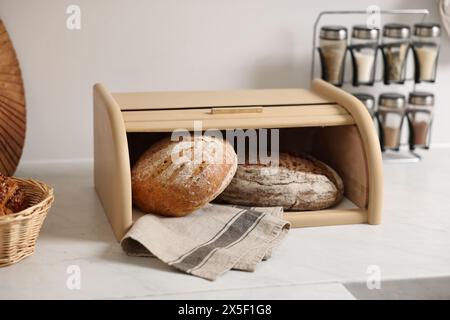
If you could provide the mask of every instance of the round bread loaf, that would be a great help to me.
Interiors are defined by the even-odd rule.
[[[168,216],[184,216],[201,207],[212,200],[225,189],[231,180],[237,169],[237,156],[232,146],[224,140],[208,136],[190,137],[189,136],[180,141],[171,141],[169,137],[156,143],[145,152],[138,160],[133,168],[131,173],[133,204],[146,213],[151,213]]]
[[[231,204],[260,207],[271,206],[281,206],[287,210],[318,210],[327,208],[336,204],[342,200],[344,188],[342,180],[334,170],[322,162],[308,155],[295,156],[281,152],[279,159],[279,166],[275,167],[259,164],[247,164],[239,165],[236,173],[230,184],[218,198],[218,200]]]

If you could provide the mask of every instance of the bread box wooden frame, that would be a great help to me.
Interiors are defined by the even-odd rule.
[[[170,132],[178,127],[193,130],[193,120],[202,120],[203,129],[290,128],[285,135],[280,136],[294,141],[290,146],[300,145],[314,135],[315,142],[309,151],[335,168],[344,180],[346,197],[356,205],[351,208],[333,208],[325,210],[301,212],[286,212],[284,217],[291,222],[293,227],[300,227],[366,223],[378,225],[381,221],[383,177],[381,151],[371,117],[361,102],[352,95],[321,80],[312,80],[311,89],[280,89],[209,92],[166,92],[110,93],[102,83],[94,85],[94,177],[95,187],[116,238],[120,240],[133,223],[130,166],[130,157],[137,145],[133,133],[147,133]]]

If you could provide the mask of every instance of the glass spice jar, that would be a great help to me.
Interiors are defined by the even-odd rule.
[[[422,23],[414,25],[414,31],[412,41],[412,45],[415,63],[415,83],[426,82],[434,82],[436,75],[437,61],[439,53],[440,43],[440,37],[441,29],[439,24],[433,23]]]
[[[375,78],[375,71],[378,48],[379,34],[380,33],[378,28],[370,27],[363,25],[355,25],[352,30],[352,34],[350,50],[353,67],[353,86],[364,85],[373,85]]]
[[[365,106],[372,118],[375,116],[375,100],[374,96],[369,94],[363,93],[354,93],[356,94],[352,94],[361,101]]]
[[[417,146],[428,150],[431,136],[431,127],[433,118],[434,100],[434,94],[429,92],[420,92],[416,91],[409,94],[408,105],[406,112],[410,131],[409,140],[410,149],[414,150]]]
[[[388,149],[399,150],[401,133],[405,111],[405,96],[398,93],[382,93],[379,98],[378,117],[380,142],[382,150]]]
[[[344,75],[344,66],[347,47],[347,28],[342,26],[322,26],[320,32],[319,53],[320,55],[322,79],[336,86],[342,86]]]
[[[395,83],[400,84],[404,84],[406,73],[406,65],[407,55],[410,44],[410,29],[409,25],[392,23],[393,24],[386,24],[383,29],[383,38],[381,47],[383,55],[384,67],[384,84],[390,84]]]

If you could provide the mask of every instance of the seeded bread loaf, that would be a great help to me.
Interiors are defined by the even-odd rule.
[[[279,159],[279,166],[275,167],[259,164],[247,164],[239,165],[236,173],[230,184],[218,198],[222,202],[239,205],[263,207],[268,206],[281,206],[287,210],[318,210],[327,208],[336,204],[342,200],[344,190],[343,181],[335,171],[324,163],[308,155],[295,156],[281,152]]]
[[[232,146],[227,142],[217,138],[205,136],[187,137],[181,141],[172,141],[168,138],[156,143],[139,158],[132,170],[132,192],[133,204],[145,212],[168,216],[184,216],[201,207],[215,198],[228,185],[236,171],[237,165],[237,156]]]

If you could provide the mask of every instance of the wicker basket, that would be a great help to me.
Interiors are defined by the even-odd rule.
[[[40,229],[54,199],[53,193],[53,189],[45,184],[34,180],[28,179],[10,178],[17,182],[26,195],[27,201],[27,209],[16,213],[3,216],[0,216],[0,267],[11,265],[33,254],[36,241],[39,235]]]

